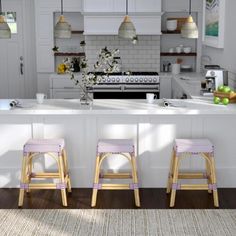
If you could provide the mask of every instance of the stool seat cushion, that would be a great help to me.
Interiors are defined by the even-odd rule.
[[[212,143],[207,139],[176,139],[174,143],[174,148],[177,154],[186,153],[211,153],[214,151],[214,147]]]
[[[133,140],[129,139],[102,139],[98,141],[97,148],[97,153],[133,153],[134,151],[134,145]]]
[[[63,150],[65,146],[65,142],[64,139],[31,139],[27,141],[27,142],[24,146],[24,153],[34,152],[35,153],[43,153],[52,152],[59,153]]]

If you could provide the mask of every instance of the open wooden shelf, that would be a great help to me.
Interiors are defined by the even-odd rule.
[[[76,30],[72,30],[71,33],[74,34],[83,34],[84,32],[85,31]]]
[[[174,31],[162,31],[162,34],[165,34],[163,35],[168,34],[181,34],[181,31],[180,30],[176,30]]]
[[[83,52],[76,53],[70,52],[66,53],[68,52],[55,52],[54,55],[57,56],[81,56],[79,57],[85,56],[85,53]]]
[[[163,56],[193,56],[191,57],[196,56],[197,56],[197,53],[196,52],[186,53],[173,53],[165,52],[161,52],[160,55]]]

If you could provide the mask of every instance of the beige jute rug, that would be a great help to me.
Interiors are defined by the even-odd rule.
[[[53,235],[57,236],[62,235],[77,235],[85,236],[89,235],[100,236],[116,236],[120,235],[129,236],[143,236],[147,235],[154,236],[156,235],[161,236],[202,236],[236,236],[236,210],[151,210],[82,210],[78,209],[72,210],[65,210],[0,210],[1,219],[0,222],[0,235],[18,235],[22,236],[35,235]]]

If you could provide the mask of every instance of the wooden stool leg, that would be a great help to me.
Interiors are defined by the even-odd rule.
[[[136,185],[138,185],[137,167],[136,162],[135,156],[132,154],[131,153],[131,157],[132,173],[133,183]],[[138,207],[140,207],[140,201],[139,190],[138,186],[134,186],[134,190],[135,204]]]
[[[211,184],[212,184],[212,178],[210,166],[208,161],[206,158],[205,162],[206,170],[207,177],[207,181],[208,185]],[[213,190],[208,189],[208,193],[210,193],[211,195],[212,191]]]
[[[100,163],[100,156],[99,154],[96,158],[95,170],[94,181],[92,196],[91,207],[95,207],[96,206],[97,196],[98,191],[98,187],[94,185],[98,185],[99,183],[99,179],[100,167],[99,169]]]
[[[212,179],[213,193],[214,205],[215,207],[219,207],[218,191],[217,189],[216,182],[216,176],[215,163],[214,158],[213,156],[209,156],[209,157],[211,160],[211,173]]]
[[[24,194],[24,190],[25,192],[24,186],[21,186],[25,184],[26,174],[26,161],[27,157],[25,154],[23,157],[22,164],[21,179],[21,184],[19,192],[19,197],[18,206],[21,207],[23,206]]]
[[[63,160],[63,164],[65,173],[67,176],[68,177],[67,182],[67,188],[68,192],[72,192],[71,187],[71,182],[69,173],[68,168],[68,162],[66,152],[64,148],[62,152]]]
[[[175,154],[174,157],[174,162],[173,167],[174,165],[173,180],[172,185],[176,184],[175,185],[177,186],[178,182],[178,176],[179,160],[179,156],[178,158]],[[172,186],[171,192],[170,207],[174,207],[175,203],[176,191],[177,187],[176,188],[173,188]]]
[[[61,193],[63,206],[67,206],[67,202],[66,189],[65,177],[63,176],[65,176],[63,164],[63,158],[61,154],[58,158],[59,167],[59,171],[61,184]],[[64,184],[64,188],[63,186]]]
[[[169,173],[168,177],[167,188],[166,193],[169,194],[170,192],[172,183],[173,171],[174,165],[173,167],[174,161],[175,151],[173,148],[171,159]]]
[[[26,169],[27,179],[28,185],[31,181],[31,176],[30,176],[32,172],[32,163],[33,159],[31,157],[30,159],[31,153],[29,153],[29,155],[26,161]],[[30,189],[29,188],[25,191],[28,193],[30,193]]]

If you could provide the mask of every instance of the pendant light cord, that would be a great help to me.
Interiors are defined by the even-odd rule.
[[[61,0],[61,15],[63,15],[63,0]]]
[[[189,0],[189,15],[191,15],[191,7],[192,3],[191,5],[191,0]]]
[[[2,1],[0,0],[0,14],[1,16],[3,12],[2,11]]]
[[[128,15],[128,0],[126,0],[126,15]]]

